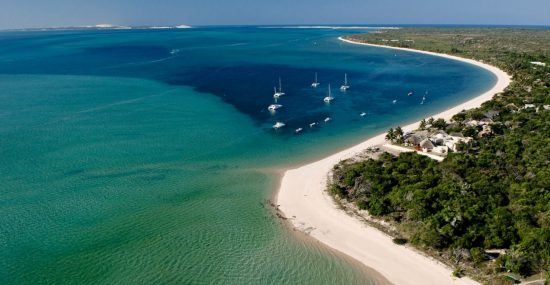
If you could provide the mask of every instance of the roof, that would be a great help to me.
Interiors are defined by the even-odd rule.
[[[493,119],[494,117],[499,115],[499,112],[495,110],[491,110],[486,112],[485,111],[484,116],[490,119]]]
[[[429,140],[427,139],[425,139],[420,142],[420,147],[428,149],[433,149],[434,147],[433,143]]]
[[[416,135],[412,135],[408,137],[405,140],[405,141],[414,145],[415,145],[419,144],[422,139],[422,138]]]
[[[462,138],[464,137],[462,133],[452,132],[454,133],[450,133],[450,136],[454,137],[458,137]]]

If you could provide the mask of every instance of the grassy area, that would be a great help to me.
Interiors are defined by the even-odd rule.
[[[347,37],[356,41],[446,53],[478,60],[497,66],[512,75],[514,81],[506,90],[478,108],[460,113],[448,122],[440,122],[432,126],[442,131],[460,133],[474,138],[471,142],[460,146],[460,151],[452,153],[440,164],[410,152],[396,157],[383,154],[379,160],[368,160],[342,163],[334,167],[333,184],[329,187],[333,194],[356,204],[358,208],[368,210],[371,215],[389,222],[397,229],[400,242],[406,241],[456,268],[457,275],[466,274],[490,284],[505,284],[511,281],[510,274],[524,278],[535,275],[549,277],[550,263],[550,29],[451,28],[407,28]],[[467,123],[473,120],[486,120],[491,117],[491,133],[479,134],[487,130]]]

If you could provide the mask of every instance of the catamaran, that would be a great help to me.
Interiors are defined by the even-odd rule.
[[[318,82],[317,73],[315,73],[315,79],[313,83],[312,82],[311,87],[314,87],[315,88],[319,86],[321,84]]]
[[[276,122],[273,126],[274,129],[279,129],[285,126],[285,124],[281,122]]]
[[[268,110],[270,111],[274,111],[282,107],[284,105],[276,104],[272,104],[268,106]]]
[[[328,97],[327,95],[324,99],[323,98],[324,102],[329,103],[335,98],[331,96],[331,88],[329,83],[328,88]]]
[[[279,89],[278,91],[276,87],[274,87],[274,93],[273,97],[275,98],[279,98],[281,96],[285,95],[284,91],[283,93],[282,90],[282,86],[281,79],[279,76]]]
[[[351,87],[348,85],[347,78],[347,74],[345,74],[345,78],[344,85],[343,84],[340,88],[341,91],[345,91],[349,89]]]

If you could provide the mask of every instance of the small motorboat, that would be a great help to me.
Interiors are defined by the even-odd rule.
[[[268,108],[269,111],[274,111],[282,107],[282,105],[278,104],[271,104]]]
[[[285,126],[285,124],[281,122],[276,122],[273,126],[274,129],[279,129]]]
[[[363,112],[359,115],[362,117],[366,116],[366,112]]]
[[[314,123],[310,123],[309,126],[311,128],[315,126],[316,125],[315,121]]]
[[[295,133],[299,133],[304,129],[301,128],[299,128],[295,130]]]
[[[332,120],[330,119],[332,118],[328,117],[324,119],[325,124],[326,123]]]

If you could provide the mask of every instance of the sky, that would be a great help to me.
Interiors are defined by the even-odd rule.
[[[141,25],[271,25],[310,24],[457,24],[502,25],[550,25],[550,0],[325,0],[0,0],[0,29],[52,27],[60,27],[98,24],[103,23],[134,26]]]

